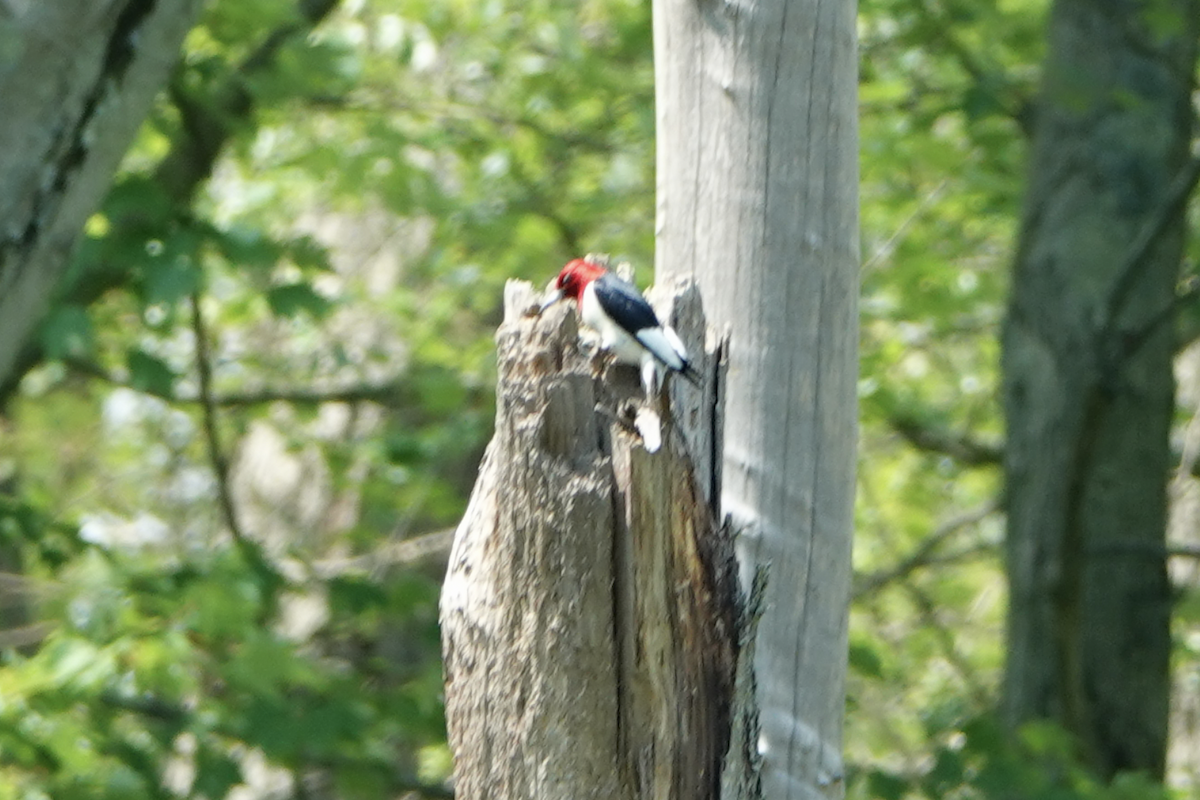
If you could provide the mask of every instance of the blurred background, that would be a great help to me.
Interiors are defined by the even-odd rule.
[[[0,401],[0,798],[450,798],[435,604],[453,527],[463,510],[493,423],[493,338],[507,278],[545,283],[567,259],[595,250],[633,261],[640,285],[652,281],[654,230],[654,90],[649,0],[214,0],[186,41],[183,57],[87,231],[53,306]],[[1200,361],[1185,347],[1178,360],[1177,444],[1190,458],[1171,481],[1176,685],[1168,791],[1135,781],[1103,787],[1070,770],[1061,736],[1034,729],[1026,744],[1069,776],[1049,778],[1004,750],[991,718],[1004,662],[998,337],[1024,180],[1023,109],[1036,88],[1047,5],[1043,0],[863,0],[859,7],[862,264],[859,480],[846,737],[849,797],[1149,797],[1165,791],[1200,798],[1200,494],[1194,477]]]

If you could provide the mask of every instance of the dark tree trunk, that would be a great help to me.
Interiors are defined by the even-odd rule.
[[[0,115],[0,386],[5,386],[24,342],[45,313],[53,291],[66,270],[69,256],[88,216],[93,213],[152,102],[178,58],[181,44],[201,6],[200,0],[57,0],[19,4],[23,11],[0,12],[0,98],[4,98],[4,113]]]
[[[1183,201],[1195,177],[1188,165],[1198,12],[1194,0],[1167,0],[1154,4],[1057,0],[1050,19],[1049,47],[1033,131],[1030,180],[1003,339],[1004,402],[1009,431],[1006,458],[1008,530],[1007,556],[1011,593],[1003,709],[1010,725],[1043,717],[1059,722],[1078,738],[1085,758],[1102,776],[1136,768],[1161,778],[1164,767],[1169,692],[1170,600],[1165,565],[1166,484],[1173,400],[1171,312],[1184,232]]]

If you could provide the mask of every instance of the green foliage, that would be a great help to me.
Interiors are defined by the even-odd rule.
[[[294,0],[212,2],[187,40],[182,62],[86,231],[10,410],[14,425],[0,431],[0,450],[20,479],[18,499],[0,496],[0,559],[10,550],[47,588],[30,596],[28,613],[50,631],[40,643],[5,653],[0,673],[0,797],[222,797],[249,780],[255,759],[293,782],[316,772],[344,798],[391,796],[423,783],[434,795],[450,769],[442,715],[434,582],[415,566],[332,573],[315,567],[330,553],[371,558],[391,539],[452,524],[460,515],[492,424],[493,332],[507,278],[549,279],[566,259],[592,249],[622,254],[650,270],[652,246],[653,87],[648,3],[623,0],[574,6],[543,0],[478,4],[391,0],[338,7],[310,31]],[[204,315],[220,454],[211,453],[198,387],[193,306]],[[228,459],[235,506],[256,546],[234,549],[222,529],[213,464]],[[273,476],[303,476],[279,499]],[[241,460],[243,450],[265,460],[258,472]],[[359,392],[372,402],[337,400]]]
[[[0,428],[0,476],[16,475],[12,497],[0,486],[0,557],[46,587],[29,597],[30,615],[50,628],[42,644],[7,652],[0,667],[0,797],[225,797],[257,759],[294,779],[317,770],[342,797],[390,797],[416,781],[435,787],[450,771],[442,721],[434,582],[419,565],[321,572],[326,556],[380,559],[386,543],[457,522],[492,424],[493,340],[506,279],[546,282],[568,257],[599,250],[634,261],[644,284],[652,265],[654,112],[649,1],[383,0],[342,5],[310,29],[293,0],[217,0],[188,37],[180,66],[86,230],[54,308],[42,323],[20,392],[7,400],[11,424]],[[1162,794],[1134,776],[1099,787],[1072,765],[1069,742],[1046,728],[1030,728],[1013,744],[988,719],[1000,683],[1004,591],[996,465],[968,464],[912,431],[994,446],[1001,441],[996,341],[1024,174],[1023,132],[1041,55],[1046,0],[866,0],[860,5],[862,295],[859,494],[846,734],[850,798],[1119,798]],[[220,455],[209,451],[198,388],[192,301],[206,319]],[[217,504],[216,455],[232,463],[229,482],[243,528],[262,550],[231,548]],[[1196,664],[1194,597],[1180,605],[1179,662]],[[298,607],[310,607],[307,625],[284,624]]]
[[[233,550],[223,549],[165,571],[160,559],[86,549],[56,576],[66,589],[53,600],[62,607],[62,623],[31,656],[7,655],[0,680],[0,784],[37,788],[53,797],[85,796],[160,797],[163,766],[174,759],[194,766],[194,780],[172,790],[186,796],[220,796],[245,778],[239,754],[255,748],[275,765],[298,770],[310,764],[329,765],[346,785],[374,785],[391,792],[413,778],[396,773],[402,751],[441,740],[440,706],[423,699],[431,681],[440,681],[436,662],[380,672],[359,654],[338,656],[336,642],[351,635],[369,642],[390,617],[423,618],[426,637],[435,638],[433,609],[437,588],[430,582],[397,581],[395,589],[356,590],[351,607],[341,601],[356,578],[338,579],[326,620],[307,641],[296,641],[274,626],[262,627],[262,609],[285,599],[280,589],[295,597],[322,590],[320,586],[267,582]],[[314,659],[314,645],[326,652]]]
[[[1005,734],[992,716],[983,715],[966,720],[959,728],[931,732],[940,742],[920,768],[903,771],[875,768],[864,770],[853,777],[846,797],[879,800],[915,800],[919,798],[958,798],[965,800],[997,800],[1015,798],[1023,800],[1170,800],[1173,795],[1165,788],[1137,773],[1123,773],[1107,784],[1096,780],[1081,764],[1076,744],[1065,732],[1046,722],[1027,725],[1014,737]]]
[[[899,771],[884,765],[927,765],[935,776],[955,767],[955,756],[943,747],[949,732],[994,706],[1001,669],[1004,584],[998,558],[1003,527],[993,509],[999,486],[998,465],[970,465],[937,444],[961,440],[993,446],[1001,440],[997,337],[1009,257],[1020,203],[1024,153],[1021,118],[1034,90],[1046,2],[1035,0],[998,4],[912,0],[871,0],[860,7],[860,96],[862,271],[860,362],[860,452],[855,564],[859,579],[852,617],[846,756],[862,768],[851,796],[891,797],[960,796],[925,794],[907,766]]]
[[[59,360],[70,359],[85,359],[91,357],[94,346],[94,334],[92,325],[85,308],[75,305],[65,304],[54,308],[42,323],[40,332],[41,344],[48,358]]]
[[[318,318],[325,316],[331,310],[331,303],[316,292],[310,284],[299,282],[272,287],[265,294],[272,313],[279,316],[292,317],[302,312],[306,312]]]
[[[129,382],[131,387],[157,396],[172,397],[175,374],[164,360],[139,349],[131,349],[127,354],[127,364],[130,376]]]

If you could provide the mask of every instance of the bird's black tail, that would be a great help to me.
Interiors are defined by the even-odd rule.
[[[676,371],[691,383],[694,387],[699,388],[702,386],[702,377],[699,371],[689,362],[685,361],[682,369]]]

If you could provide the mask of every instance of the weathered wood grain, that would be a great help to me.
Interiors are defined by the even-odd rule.
[[[713,432],[718,430],[717,363],[701,348],[705,330],[694,287],[674,294],[675,320],[709,380],[701,391],[677,380],[658,410],[664,424],[662,450],[648,454],[632,427],[632,410],[642,401],[636,373],[581,350],[573,310],[564,303],[540,317],[528,314],[537,303],[528,284],[510,284],[506,292],[506,319],[498,335],[499,382],[496,430],[452,552],[441,604],[449,729],[456,760],[456,795],[465,798],[717,798],[721,764],[729,739],[729,717],[738,639],[737,585],[731,544],[712,514],[712,464],[696,473],[692,453],[711,460]]]

